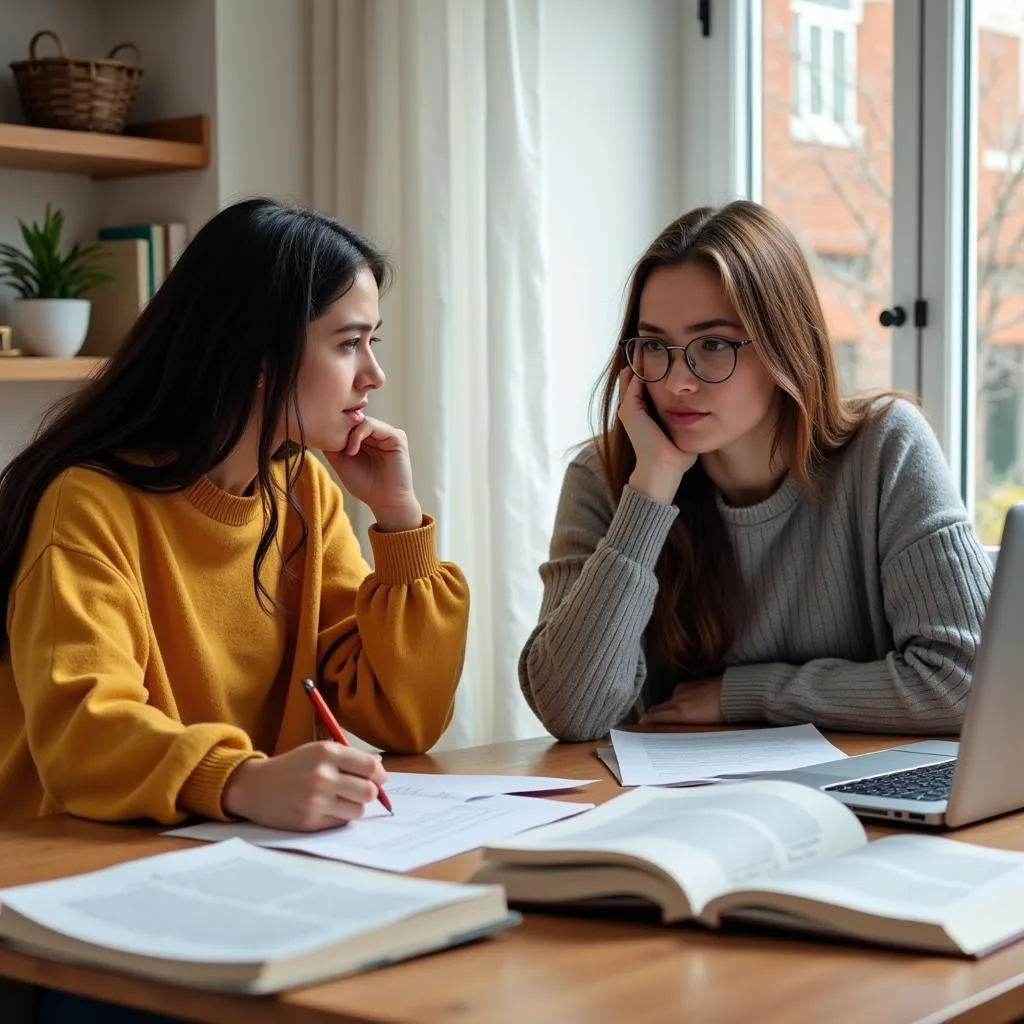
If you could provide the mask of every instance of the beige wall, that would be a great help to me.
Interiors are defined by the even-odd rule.
[[[18,242],[17,218],[39,219],[47,202],[65,211],[68,239],[90,239],[101,224],[184,221],[193,233],[226,202],[258,192],[298,202],[311,201],[311,163],[309,153],[309,0],[32,0],[0,0],[0,120],[23,120],[7,63],[25,55],[29,37],[43,25],[59,32],[71,54],[105,54],[112,45],[125,39],[136,43],[142,51],[145,71],[132,117],[137,121],[207,112],[213,121],[214,151],[211,167],[202,171],[96,183],[83,176],[0,170],[0,241]],[[43,410],[75,386],[64,383],[24,385],[0,382],[0,466],[30,437]],[[0,286],[0,323],[10,323],[10,292]]]
[[[19,0],[0,0],[0,120],[22,120],[9,63],[27,56],[30,37],[43,26],[57,30],[70,52],[97,52],[103,43],[99,0],[38,0],[30,5]],[[99,224],[99,187],[84,177],[0,169],[0,241],[16,243],[20,237],[17,221],[40,219],[47,201],[65,211],[69,237],[90,236]],[[0,465],[29,438],[41,410],[65,394],[68,384],[0,384]],[[0,285],[0,324],[11,322],[10,292]],[[40,45],[39,55],[50,53],[48,39]]]
[[[267,194],[286,201],[302,204],[311,202],[310,111],[310,0],[218,0],[216,11],[216,82],[218,125],[218,197],[221,206],[254,194]]]

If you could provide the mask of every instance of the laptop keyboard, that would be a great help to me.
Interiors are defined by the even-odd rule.
[[[920,801],[938,801],[948,799],[956,763],[956,758],[948,761],[855,781],[823,787],[826,791]]]

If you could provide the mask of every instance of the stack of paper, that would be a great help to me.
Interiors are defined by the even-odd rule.
[[[527,792],[548,792],[586,785],[595,781],[508,776],[434,775],[389,773],[386,789],[395,813],[389,816],[378,803],[368,807],[364,817],[340,828],[312,834],[272,829],[248,823],[206,823],[171,831],[168,835],[203,841],[218,841],[237,837],[259,846],[295,851],[391,871],[407,871],[503,839],[529,828],[567,818],[593,807],[591,803],[566,802],[507,794]]]
[[[844,758],[845,754],[823,737],[814,725],[699,733],[647,733],[611,730],[612,748],[600,748],[596,754],[610,769],[622,785],[694,785],[787,770]]]

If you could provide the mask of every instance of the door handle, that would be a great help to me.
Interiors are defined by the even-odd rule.
[[[906,310],[901,305],[897,305],[890,309],[884,309],[879,316],[879,321],[882,326],[887,327],[901,327],[906,321],[907,317]]]

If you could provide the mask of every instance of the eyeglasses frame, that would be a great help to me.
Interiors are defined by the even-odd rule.
[[[704,335],[693,339],[684,346],[669,346],[657,338],[636,336],[622,340],[617,343],[622,352],[627,365],[635,373],[629,361],[626,347],[630,342],[647,341],[654,341],[662,345],[669,354],[668,365],[664,374],[652,381],[635,374],[645,383],[657,383],[669,376],[672,370],[675,358],[672,354],[676,351],[682,352],[684,361],[692,374],[704,383],[714,384],[725,383],[734,375],[738,362],[738,354],[739,350],[754,343],[752,338],[740,341],[716,335]],[[733,368],[727,376],[719,380],[709,381],[698,373],[689,360],[687,354],[689,347],[698,342],[707,340],[711,338],[724,342],[732,348],[734,357]]]

